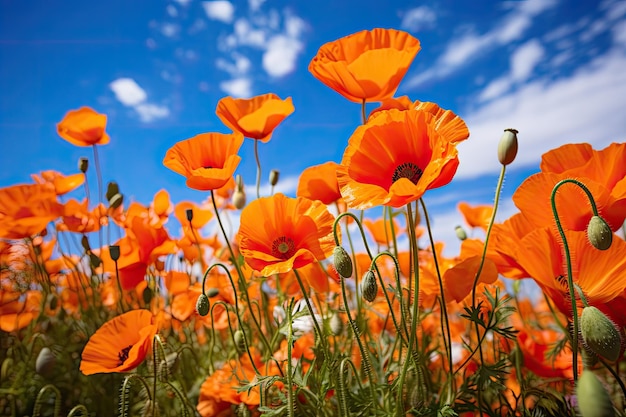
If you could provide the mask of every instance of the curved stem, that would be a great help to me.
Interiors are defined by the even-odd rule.
[[[559,181],[554,187],[551,194],[550,200],[554,219],[562,241],[566,259],[567,275],[569,294],[571,302],[573,323],[574,328],[572,332],[572,347],[573,369],[573,378],[576,383],[578,376],[578,315],[577,306],[573,281],[571,261],[571,256],[565,233],[560,220],[556,206],[556,194],[559,188],[565,184],[570,183],[576,185],[584,191],[587,196],[592,208],[593,214],[597,216],[598,213],[594,198],[586,186],[581,182],[571,178]]]

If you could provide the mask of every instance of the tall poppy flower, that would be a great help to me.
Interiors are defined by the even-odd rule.
[[[254,200],[242,210],[239,234],[239,243],[240,251],[248,265],[265,276],[285,272],[302,267],[318,260],[324,260],[331,255],[335,246],[332,229],[334,218],[321,202],[300,197],[293,199],[278,193],[271,197]]]
[[[42,184],[13,185],[0,189],[0,237],[8,239],[20,239],[33,236],[46,228],[47,224],[63,214],[63,206],[58,203],[55,191]]]
[[[457,207],[463,216],[466,224],[473,228],[477,227],[482,229],[486,231],[489,222],[493,212],[493,206],[489,205],[483,205],[471,206],[465,202],[460,202]]]
[[[288,116],[294,111],[291,96],[284,100],[280,99],[276,94],[270,93],[246,99],[237,99],[229,96],[221,99],[217,104],[216,113],[225,125],[248,138],[259,140],[264,143],[269,141],[273,130]]]
[[[309,65],[309,70],[317,79],[349,100],[355,102],[369,102],[380,101],[393,96],[414,58],[421,48],[419,40],[415,38],[406,32],[390,29],[377,28],[370,31],[362,31],[325,44],[321,47]]]
[[[108,116],[98,113],[90,107],[82,107],[82,108],[68,112],[62,120],[57,125],[57,132],[62,138],[76,146],[82,146],[103,145],[109,143],[110,139],[105,130]]]
[[[356,209],[364,209],[380,205],[399,207],[421,198],[426,190],[440,187],[449,183],[455,174],[459,164],[456,146],[436,130],[436,119],[431,113],[423,111],[403,111],[392,109],[381,113],[366,124],[358,127],[351,137],[343,156],[341,164],[337,171],[338,181],[342,195],[349,206]],[[469,132],[463,123],[463,134],[467,137]]]
[[[177,143],[167,151],[162,164],[187,178],[186,184],[190,188],[204,191],[217,189],[226,184],[233,175],[241,159],[237,153],[243,142],[244,138],[240,133],[227,134],[215,133],[205,133]]]
[[[314,200],[318,200],[327,205],[339,200],[341,196],[337,180],[337,169],[340,165],[331,161],[325,163],[307,168],[302,172],[300,176],[296,194],[301,197],[305,197]]]
[[[115,317],[104,324],[91,336],[82,353],[80,369],[84,375],[89,375],[100,373],[127,372],[137,367],[145,358],[151,347],[158,328],[153,322],[152,313],[146,310],[133,310]]]
[[[85,181],[85,176],[83,173],[79,173],[66,176],[54,170],[48,170],[40,172],[40,175],[32,174],[31,176],[36,183],[41,184],[45,184],[56,192],[57,195],[63,195],[81,186]]]

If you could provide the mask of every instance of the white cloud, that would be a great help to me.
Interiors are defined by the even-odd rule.
[[[208,1],[202,2],[202,5],[206,14],[209,19],[216,20],[226,23],[230,23],[233,21],[235,8],[232,3],[226,0],[216,0],[214,1]]]
[[[432,27],[436,20],[436,14],[432,9],[426,6],[420,6],[403,12],[402,21],[400,27],[405,30],[412,32],[417,32],[424,29]]]
[[[259,10],[266,0],[248,0],[248,2],[250,10],[255,11]]]
[[[176,36],[181,28],[176,24],[172,23],[164,23],[161,27],[161,33],[165,36],[170,38]]]
[[[119,78],[110,83],[109,86],[118,100],[125,106],[133,108],[137,112],[142,122],[150,122],[156,119],[163,118],[169,116],[170,112],[166,106],[154,104],[147,101],[147,93],[131,78]]]
[[[233,61],[233,63],[221,57],[216,60],[216,67],[226,72],[233,77],[235,77],[247,74],[251,67],[251,61],[245,56],[235,52],[231,54]]]
[[[229,95],[238,98],[247,98],[252,96],[252,83],[250,78],[242,77],[221,82],[219,85],[220,89]]]
[[[626,108],[626,62],[626,55],[622,48],[615,49],[580,68],[569,77],[552,82],[537,80],[522,86],[514,92],[500,97],[464,116],[471,133],[470,139],[459,145],[460,165],[457,176],[461,178],[473,178],[485,174],[498,172],[500,167],[496,157],[496,147],[504,128],[515,128],[519,130],[520,153],[510,169],[536,163],[544,152],[566,143],[588,142],[597,148],[603,148],[612,142],[625,140],[623,118],[618,116],[620,109]],[[493,158],[485,155],[485,147],[493,148]]]
[[[170,4],[166,8],[166,10],[169,16],[174,18],[178,16],[178,11],[175,6],[174,6]]]
[[[272,77],[282,77],[292,72],[295,68],[298,55],[302,49],[302,43],[296,39],[282,35],[278,35],[271,38],[268,43],[267,49],[263,55],[262,64],[265,71]]]
[[[141,121],[146,122],[146,123],[151,121],[169,116],[170,112],[168,107],[154,104],[150,103],[142,103],[135,106],[134,107],[140,117]]]
[[[626,20],[624,20],[615,25],[612,29],[613,35],[613,39],[616,44],[626,47]]]
[[[190,0],[173,0],[176,2],[182,5],[183,6],[189,5],[188,4],[192,1]]]
[[[239,18],[234,25],[234,33],[236,37],[236,43],[245,46],[251,46],[259,48],[263,48],[266,43],[266,32],[263,30],[254,28],[248,20],[244,18]]]
[[[485,89],[480,93],[479,98],[481,102],[490,100],[502,95],[508,91],[511,87],[511,82],[510,77],[506,76],[497,79],[489,83]]]
[[[535,39],[533,39],[524,44],[514,51],[511,58],[511,75],[514,81],[521,82],[527,80],[532,73],[536,65],[541,61],[544,56],[544,47]]]
[[[134,106],[141,103],[147,99],[147,93],[131,78],[119,78],[110,83],[109,86],[114,93],[117,99],[125,106]]]
[[[494,22],[492,29],[482,34],[478,34],[470,30],[466,30],[458,37],[450,40],[443,53],[431,68],[408,78],[405,84],[407,88],[415,88],[432,81],[445,78],[477,58],[486,54],[496,47],[505,45],[521,38],[532,23],[533,17],[555,6],[557,2],[556,0],[529,0],[521,2],[511,2],[513,6],[510,12],[501,20]]]

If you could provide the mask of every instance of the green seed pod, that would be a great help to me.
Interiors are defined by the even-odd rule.
[[[342,246],[336,246],[333,251],[333,259],[334,267],[336,270],[342,277],[347,278],[351,277],[353,272],[353,266],[352,261],[349,255],[346,251]]]
[[[56,357],[52,351],[47,347],[42,348],[37,357],[35,365],[35,369],[37,373],[42,376],[47,377],[51,375],[53,371],[56,364]]]
[[[150,303],[153,297],[153,292],[151,288],[149,287],[145,287],[142,293],[142,296],[143,300],[146,305]]]
[[[334,335],[338,336],[339,335],[343,332],[344,325],[338,313],[335,312],[331,317],[329,323],[330,329]]]
[[[243,209],[245,207],[246,203],[246,195],[244,191],[242,190],[236,189],[233,194],[232,197],[232,202],[235,208],[239,210]]]
[[[455,232],[458,239],[462,241],[466,240],[467,238],[467,234],[465,230],[462,226],[458,225],[455,228]]]
[[[518,148],[518,141],[517,137],[518,131],[514,129],[505,129],[503,134],[498,145],[497,153],[499,162],[503,165],[508,165],[513,162],[517,154]]]
[[[85,235],[83,235],[81,239],[81,245],[86,253],[91,252],[90,244],[87,236]]]
[[[118,193],[109,198],[108,200],[110,208],[116,209],[122,205],[124,199],[122,194]]]
[[[368,270],[364,275],[362,279],[361,285],[362,295],[366,301],[371,302],[376,298],[378,290],[378,286],[375,274],[372,270]]]
[[[603,250],[607,250],[611,246],[613,234],[611,229],[603,218],[593,215],[587,227],[587,234],[589,241],[596,249]]]
[[[187,221],[191,222],[192,221],[194,216],[193,209],[190,208],[185,211]]]
[[[112,260],[115,261],[119,260],[121,254],[119,245],[113,245],[109,246],[109,253]]]
[[[89,163],[89,162],[88,158],[84,157],[80,157],[78,162],[78,166],[79,170],[83,173],[86,173],[88,169]]]
[[[578,402],[578,408],[582,417],[613,417],[615,414],[611,399],[603,384],[593,372],[589,370],[584,370],[577,382],[576,391]]]
[[[115,195],[120,193],[120,191],[119,187],[117,183],[113,181],[112,181],[107,184],[107,186],[106,197],[109,202]]]
[[[200,316],[206,316],[209,312],[210,307],[210,303],[208,298],[206,294],[201,294],[198,298],[196,304],[196,310]]]
[[[246,345],[245,336],[241,330],[237,330],[236,332],[235,330],[234,336],[235,346],[238,351],[238,352],[243,353],[246,349]]]
[[[591,306],[584,308],[580,318],[580,328],[583,340],[586,346],[595,353],[611,361],[616,361],[619,357],[621,349],[621,338],[615,324],[603,313],[595,307]]]
[[[270,172],[269,177],[269,181],[271,186],[274,186],[278,183],[280,174],[278,170],[272,169]]]

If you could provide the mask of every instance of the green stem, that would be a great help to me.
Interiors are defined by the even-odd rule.
[[[366,99],[364,98],[362,99],[361,108],[362,124],[366,124],[367,119],[366,110]]]
[[[318,335],[320,342],[322,345],[325,352],[327,358],[329,358],[328,354],[329,354],[328,350],[327,341],[317,320],[315,316],[313,308],[310,301],[309,296],[303,283],[299,273],[298,273],[297,269],[293,269],[294,274],[296,278],[301,290],[306,304]]]
[[[569,295],[571,300],[573,324],[574,328],[572,334],[573,379],[575,383],[578,378],[578,315],[577,306],[573,281],[571,261],[571,256],[567,240],[558,213],[556,206],[556,194],[559,188],[565,184],[570,183],[576,185],[584,191],[590,203],[594,215],[598,215],[597,207],[593,196],[586,186],[582,182],[570,178],[559,181],[553,188],[550,199],[554,219],[562,241],[566,259],[567,275],[567,279],[569,291]]]
[[[256,192],[257,198],[260,198],[260,191],[261,171],[261,167],[259,155],[258,150],[258,140],[254,140],[254,151],[255,159],[257,167],[256,184]]]

